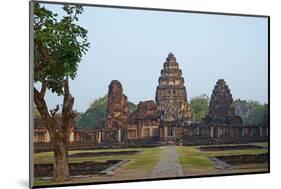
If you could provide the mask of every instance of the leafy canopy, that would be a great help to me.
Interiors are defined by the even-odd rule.
[[[73,79],[76,77],[78,65],[81,61],[82,55],[86,53],[90,45],[87,39],[87,30],[75,23],[78,21],[78,15],[82,13],[83,9],[82,6],[74,5],[67,5],[63,6],[63,9],[66,14],[60,19],[58,19],[58,15],[42,6],[38,3],[34,3],[34,75],[35,82],[45,83],[48,89],[60,95],[63,93],[63,81],[69,78]]]
[[[266,104],[262,104],[256,101],[248,100],[244,100],[238,99],[234,101],[236,114],[240,116],[243,120],[244,124],[255,125],[267,125],[268,127],[268,105]]]
[[[209,98],[206,94],[202,94],[202,95],[197,96],[193,98],[192,98],[190,103],[194,114],[195,120],[195,122],[199,123],[205,116],[208,112],[209,107],[209,103],[210,99]]]

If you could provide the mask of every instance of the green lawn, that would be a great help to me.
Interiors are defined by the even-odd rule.
[[[89,157],[71,157],[69,158],[69,162],[73,162],[94,161],[101,161],[112,160],[116,159],[121,160],[125,159],[134,160],[139,159],[137,160],[141,162],[143,161],[147,161],[147,163],[150,163],[150,161],[158,161],[159,157],[159,154],[162,150],[162,148],[131,148],[127,149],[114,149],[94,150],[81,150],[69,151],[69,154],[73,154],[87,152],[96,152],[117,151],[133,151],[138,150],[136,151],[141,151],[143,152],[139,154],[121,155],[109,155],[105,156]],[[48,163],[53,163],[53,152],[44,152],[40,153],[35,153],[34,156],[34,162],[35,164]]]
[[[268,146],[268,143],[266,142],[264,143],[254,143],[254,145],[263,146]]]
[[[185,173],[192,171],[209,170],[214,169],[213,161],[209,160],[208,156],[203,155],[197,147],[192,147],[178,146],[177,149],[179,156],[179,160],[181,165],[182,165],[184,172]]]
[[[254,149],[236,150],[214,151],[200,151],[199,148],[201,146],[192,146],[188,147],[184,146],[179,146],[178,145],[177,150],[179,154],[179,159],[184,171],[185,175],[200,175],[213,174],[232,173],[241,171],[241,172],[247,171],[247,167],[241,167],[241,170],[237,167],[237,169],[231,170],[219,170],[214,167],[214,163],[209,159],[209,157],[220,156],[235,155],[252,154],[258,154],[268,152],[268,150],[266,149]],[[267,169],[267,165],[262,165],[265,167],[258,167],[256,166],[259,170],[263,168]],[[257,145],[265,146],[267,144],[265,143],[257,143]],[[256,168],[254,167],[249,167],[248,171],[252,171]]]
[[[98,161],[114,160],[130,160],[128,162],[116,170],[114,176],[100,175],[94,175],[84,178],[74,178],[70,181],[62,183],[61,184],[96,182],[104,182],[108,181],[145,179],[150,177],[150,175],[159,160],[161,155],[166,147],[149,148],[140,148],[118,149],[92,150],[70,151],[69,154],[72,154],[84,152],[93,152],[116,151],[123,151],[138,150],[143,152],[141,153],[126,155],[103,156],[91,157],[70,157],[68,162]],[[247,165],[238,166],[230,170],[224,170],[216,169],[213,162],[208,158],[215,156],[246,154],[255,154],[264,153],[268,151],[267,149],[236,150],[214,151],[200,151],[197,146],[177,146],[177,152],[178,150],[180,164],[182,165],[185,176],[202,175],[223,174],[227,174],[241,172],[252,172],[265,171],[268,169],[267,164]],[[53,163],[53,152],[34,153],[34,160],[35,164],[42,163]],[[35,182],[36,186],[49,185],[55,184],[50,180],[36,180]],[[268,144],[266,143],[256,143],[256,145],[265,146]]]
[[[64,182],[64,184],[71,183],[77,183],[81,182],[82,183],[102,181],[120,180],[137,179],[143,179],[149,177],[154,167],[157,163],[164,148],[165,147],[158,147],[156,148],[141,148],[119,149],[93,150],[82,151],[70,151],[69,154],[72,154],[84,152],[119,151],[124,151],[137,150],[142,151],[142,153],[126,155],[103,156],[82,158],[80,157],[70,157],[69,162],[97,161],[103,161],[116,159],[121,160],[126,159],[130,161],[123,165],[119,169],[115,171],[115,175],[112,177],[104,175],[94,175],[90,177],[84,178],[75,178],[68,182]],[[38,163],[53,163],[53,152],[43,152],[41,153],[36,153],[34,156],[34,160],[35,164]],[[48,185],[53,184],[50,180],[36,180],[35,182],[36,186]]]

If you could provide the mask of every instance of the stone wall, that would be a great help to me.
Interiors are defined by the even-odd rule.
[[[48,131],[45,126],[44,122],[40,119],[42,118],[35,118],[34,121],[34,135],[33,139],[34,143],[50,143],[51,141],[50,135]],[[74,125],[70,127],[72,128],[71,129],[69,138],[69,142],[71,143],[75,141],[75,125]],[[58,125],[62,124],[61,123],[61,117],[59,113],[55,118],[57,121]]]
[[[160,135],[159,127],[160,125],[160,118],[159,113],[157,109],[157,106],[154,101],[150,100],[149,101],[139,102],[138,106],[136,111],[131,113],[128,120],[129,125],[128,126],[128,131],[130,131],[130,136],[129,134],[128,139],[141,139],[149,137],[155,137]],[[134,136],[136,137],[131,137]]]

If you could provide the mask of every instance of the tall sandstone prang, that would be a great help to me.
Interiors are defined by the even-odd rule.
[[[229,88],[225,81],[223,79],[219,79],[216,84],[212,93],[210,102],[209,106],[209,110],[208,114],[203,121],[207,124],[215,126],[241,125],[242,123],[242,119],[238,116],[235,115],[235,107],[231,93]]]
[[[109,86],[108,99],[108,103],[106,113],[107,111],[106,122],[106,128],[122,128],[126,127],[126,124],[128,116],[129,111],[128,108],[128,103],[127,96],[123,94],[123,90],[122,86],[120,82],[116,80],[112,80]]]
[[[160,113],[161,121],[167,122],[180,121],[193,121],[193,115],[190,104],[188,103],[186,89],[184,85],[184,79],[182,76],[182,72],[177,62],[176,63],[176,58],[171,52],[167,57],[160,75],[159,80],[159,84],[156,90],[156,102],[158,106],[158,110]]]

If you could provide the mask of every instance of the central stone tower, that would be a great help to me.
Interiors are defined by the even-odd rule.
[[[178,64],[174,55],[170,53],[167,58],[161,71],[161,75],[159,78],[159,84],[156,91],[156,102],[158,106],[158,110],[160,113],[160,117],[161,121],[165,122],[182,121],[186,122],[189,121],[193,121],[193,116],[191,108],[187,100],[187,96],[186,89],[184,85],[184,79],[182,76],[182,72],[179,68]]]

